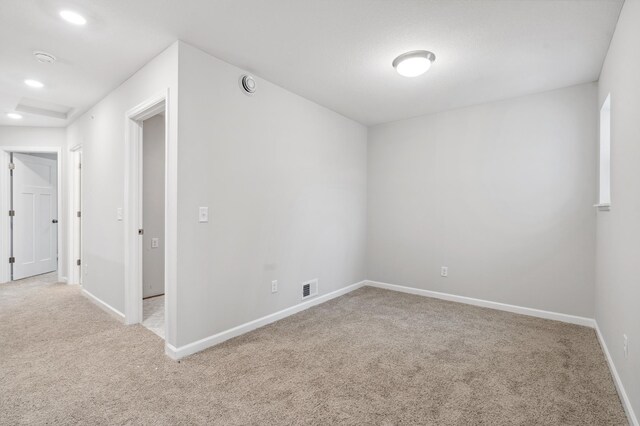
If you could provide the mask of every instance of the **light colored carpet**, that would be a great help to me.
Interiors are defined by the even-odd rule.
[[[218,424],[222,425],[325,424],[552,425],[625,425],[627,421],[593,329],[372,288],[363,288],[175,363],[163,355],[163,340],[141,326],[123,326],[83,297],[77,287],[44,283],[38,286],[0,285],[0,424]]]

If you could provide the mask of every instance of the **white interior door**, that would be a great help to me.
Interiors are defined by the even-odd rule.
[[[57,164],[55,160],[34,155],[13,153],[13,162],[15,166],[13,172],[13,209],[15,213],[13,220],[13,256],[15,260],[13,266],[13,276],[14,280],[57,270]]]

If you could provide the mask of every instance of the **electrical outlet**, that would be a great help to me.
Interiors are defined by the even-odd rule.
[[[152,238],[151,241],[151,248],[158,248],[159,246],[159,238]]]
[[[628,339],[626,334],[623,334],[623,345],[624,355],[625,359],[628,358]]]
[[[274,293],[278,292],[278,282],[277,280],[273,280],[271,283],[271,292]]]
[[[441,276],[443,277],[447,277],[448,275],[448,267],[446,266],[442,266],[441,269]]]

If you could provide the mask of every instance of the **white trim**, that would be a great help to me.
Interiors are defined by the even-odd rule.
[[[186,345],[177,348],[169,343],[165,343],[165,353],[172,359],[177,360],[228,340],[287,317],[295,314],[312,307],[343,295],[355,290],[365,285],[366,281],[362,281],[298,304],[291,307],[246,323],[216,334]]]
[[[69,149],[70,165],[67,169],[69,174],[68,179],[68,219],[68,261],[67,272],[69,279],[69,284],[82,284],[81,269],[76,263],[77,259],[82,259],[82,255],[80,249],[82,245],[80,240],[81,236],[82,218],[77,218],[77,211],[82,211],[81,200],[82,200],[80,184],[82,179],[81,175],[82,171],[78,166],[81,161],[82,145],[79,144]],[[78,226],[80,231],[78,236]]]
[[[110,305],[100,299],[85,289],[83,288],[81,292],[87,298],[96,305],[106,312],[112,315],[116,318],[121,322],[124,322],[125,315]]]
[[[635,414],[629,398],[625,390],[622,382],[616,368],[598,324],[596,321],[595,329],[599,343],[604,353],[616,387],[629,421],[632,426],[639,426],[638,420]]]
[[[177,138],[172,132],[171,119],[170,90],[166,89],[125,112],[125,138],[124,153],[125,174],[124,203],[124,221],[125,243],[124,251],[125,285],[125,318],[128,325],[142,322],[142,242],[138,232],[142,219],[142,122],[146,119],[163,112],[165,116],[165,283],[165,342],[176,342],[176,305],[175,300],[177,289],[177,184],[178,180],[177,161]]]
[[[63,197],[62,174],[63,167],[62,148],[58,147],[32,147],[10,146],[2,146],[0,149],[0,212],[6,212],[0,215],[0,228],[3,236],[0,242],[0,283],[11,282],[10,269],[8,266],[9,250],[10,221],[7,213],[9,210],[9,182],[8,177],[9,153],[15,152],[28,153],[55,153],[57,160],[57,207],[58,227],[57,250],[58,254],[57,271],[57,280],[63,283],[62,266],[62,262],[60,258],[63,255],[62,246],[65,235],[62,231],[67,226],[66,219],[63,215],[62,201]]]
[[[0,283],[5,283],[11,281],[10,273],[10,269],[8,261],[10,254],[10,221],[7,214],[0,214],[0,227],[2,238],[0,238]],[[9,153],[3,149],[0,152],[0,212],[8,212],[10,204],[8,164],[9,166]]]
[[[374,281],[367,281],[366,284],[368,286],[422,296],[429,297],[466,304],[488,308],[541,318],[559,321],[588,327],[595,328],[595,320],[590,318],[583,317],[530,308],[473,298],[409,287]]]

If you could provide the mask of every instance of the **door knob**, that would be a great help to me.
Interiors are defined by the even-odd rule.
[[[57,224],[58,222],[58,220],[57,219],[53,219],[52,222],[53,224]]]

